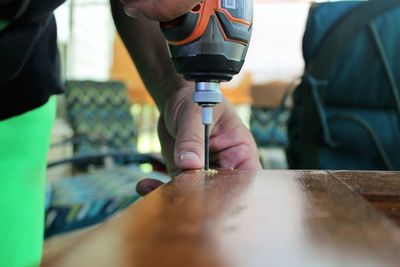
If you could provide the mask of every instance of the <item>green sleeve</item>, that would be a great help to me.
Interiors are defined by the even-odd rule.
[[[1,31],[6,28],[9,24],[9,22],[4,20],[0,19],[0,31]]]
[[[0,267],[39,267],[42,251],[44,224],[44,206],[46,166],[46,156],[49,144],[51,129],[55,115],[56,100],[54,96],[45,105],[29,112],[9,119],[0,121],[0,243]]]

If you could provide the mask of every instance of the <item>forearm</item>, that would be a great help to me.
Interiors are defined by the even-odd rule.
[[[160,111],[163,111],[166,102],[170,96],[180,88],[184,87],[185,83],[184,79],[176,72],[169,55],[166,42],[160,31],[158,23],[145,20],[140,20],[131,18],[124,14],[123,6],[119,0],[110,0],[112,12],[116,27],[130,55],[134,62],[147,89],[156,103]]]

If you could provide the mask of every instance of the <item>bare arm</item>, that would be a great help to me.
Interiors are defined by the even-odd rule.
[[[180,88],[183,88],[186,82],[176,71],[170,58],[166,42],[159,28],[159,23],[143,19],[136,19],[128,17],[124,12],[123,6],[119,0],[110,0],[112,13],[117,29],[135,64],[149,92],[155,101],[160,111],[163,112],[167,99]]]

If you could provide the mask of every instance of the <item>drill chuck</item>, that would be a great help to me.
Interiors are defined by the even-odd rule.
[[[193,94],[193,102],[199,104],[202,108],[202,123],[205,125],[211,125],[212,123],[213,114],[212,109],[214,105],[222,102],[222,95],[220,89],[220,82],[195,82],[195,91]]]
[[[195,85],[195,91],[193,95],[193,100],[194,102],[199,104],[200,105],[209,105],[221,103],[222,99],[222,95],[220,89],[220,83],[218,82],[196,82]]]

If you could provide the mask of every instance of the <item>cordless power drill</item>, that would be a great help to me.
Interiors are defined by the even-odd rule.
[[[220,82],[230,81],[234,75],[239,73],[244,62],[251,36],[253,19],[253,0],[203,0],[188,13],[171,21],[161,23],[161,29],[169,44],[170,53],[176,69],[186,80],[195,81],[195,91],[193,95],[193,101],[202,107],[202,122],[205,126],[205,169],[209,170],[209,128],[212,123],[212,107],[221,102]]]

